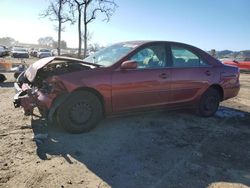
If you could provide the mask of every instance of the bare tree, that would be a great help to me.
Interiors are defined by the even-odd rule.
[[[67,49],[67,42],[63,40],[61,40],[60,47],[61,45],[61,49]],[[58,43],[54,41],[52,45],[54,49],[55,48],[58,48]]]
[[[215,49],[211,49],[210,54],[212,56],[216,58],[217,57],[217,53]]]
[[[53,47],[54,40],[53,37],[48,36],[46,37],[42,37],[38,39],[38,44],[41,45],[45,46],[46,47]]]
[[[78,25],[78,38],[79,42],[78,47],[78,58],[81,55],[82,41],[84,41],[84,52],[83,56],[86,57],[87,53],[88,30],[88,24],[94,20],[95,18],[96,20],[97,14],[98,12],[104,14],[105,18],[104,20],[108,22],[116,9],[118,7],[114,0],[72,0],[71,3],[71,7],[75,10],[77,10],[78,16],[77,14],[78,20],[77,19]],[[83,19],[84,28],[83,39],[82,38],[82,25],[81,27],[82,21],[82,17]]]
[[[93,43],[95,44],[89,44],[89,48],[91,52],[95,52],[101,49],[101,46],[97,43]]]
[[[62,24],[63,24],[69,21],[72,23],[74,22],[74,21],[71,15],[72,15],[70,12],[71,9],[67,8],[68,2],[70,1],[66,0],[52,0],[54,1],[50,1],[50,3],[47,9],[41,14],[39,14],[43,17],[50,17],[48,18],[52,21],[57,21],[58,23],[57,32],[58,30],[58,55],[60,55],[61,45],[61,40]]]
[[[2,37],[4,38],[0,38],[0,44],[8,46],[12,46],[18,43],[19,42],[14,39],[10,37]]]

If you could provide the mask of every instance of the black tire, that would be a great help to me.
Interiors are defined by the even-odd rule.
[[[6,79],[7,81],[7,79],[4,74],[0,74],[0,83],[3,83]]]
[[[58,109],[56,115],[57,113],[57,120],[60,125],[67,131],[71,133],[80,133],[89,131],[95,127],[102,117],[103,112],[102,107],[101,101],[99,99],[96,95],[88,91],[79,91],[72,93],[66,100]]]
[[[213,88],[209,88],[202,96],[199,104],[198,113],[203,117],[210,117],[214,115],[218,109],[220,101],[220,96],[219,91]]]
[[[14,78],[17,79],[20,74],[20,72],[15,72],[14,74]]]

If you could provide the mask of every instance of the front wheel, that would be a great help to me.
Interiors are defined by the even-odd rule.
[[[220,96],[218,90],[217,90],[213,88],[209,88],[202,96],[200,101],[198,111],[201,116],[206,117],[210,117],[214,115],[218,109],[220,101]]]
[[[102,117],[103,112],[102,111],[102,106],[101,102],[97,96],[88,91],[78,91],[73,93],[72,93],[66,101],[61,105],[57,111],[57,120],[60,125],[66,130],[72,133],[79,133],[86,132],[94,128]]]

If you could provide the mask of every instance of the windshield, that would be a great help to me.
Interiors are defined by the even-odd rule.
[[[113,65],[115,63],[130,52],[137,47],[137,45],[131,44],[126,44],[122,43],[124,44],[116,44],[105,48],[84,59],[84,61],[91,63],[97,64],[105,67]]]
[[[40,52],[50,52],[50,50],[46,49],[40,49]]]
[[[26,52],[27,50],[23,48],[15,48],[12,50],[16,51],[19,51]]]

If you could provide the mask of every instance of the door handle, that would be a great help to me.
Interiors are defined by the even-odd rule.
[[[160,78],[165,79],[169,77],[168,74],[164,73],[163,73],[159,75]]]
[[[211,71],[207,70],[206,72],[205,70],[205,74],[208,76],[212,75],[211,74]]]

